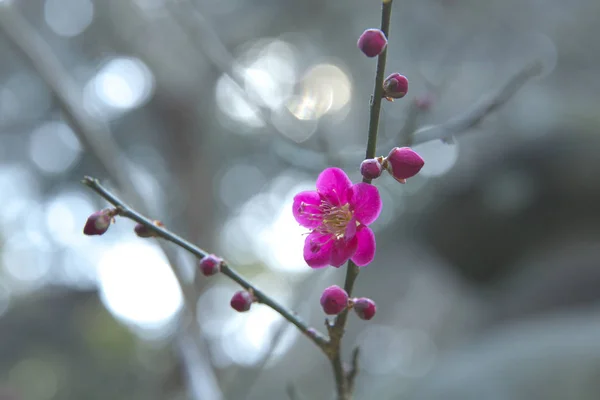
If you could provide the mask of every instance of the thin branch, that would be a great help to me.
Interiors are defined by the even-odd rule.
[[[167,229],[160,226],[155,225],[153,221],[142,215],[124,203],[106,188],[100,184],[98,180],[90,177],[85,177],[82,182],[117,208],[119,215],[130,219],[143,225],[160,237],[175,244],[200,259],[206,257],[209,253]],[[277,312],[294,325],[310,339],[320,348],[326,352],[327,342],[325,337],[314,329],[309,327],[303,320],[294,313],[278,303],[244,278],[226,263],[222,263],[221,272],[228,277],[253,294],[257,301],[268,306]]]
[[[352,396],[352,392],[349,384],[349,380],[344,370],[341,358],[341,340],[344,334],[349,310],[345,310],[337,317],[333,326],[330,330],[330,344],[332,351],[331,363],[334,373],[338,395],[338,400],[349,400]],[[373,94],[371,99],[370,110],[370,115],[367,144],[365,158],[367,159],[376,157],[377,140],[379,121],[383,96],[383,85],[387,55],[387,47],[378,57]],[[348,295],[351,296],[356,279],[359,273],[359,268],[350,260],[347,265],[344,288]],[[381,25],[381,30],[389,40],[390,21],[391,19],[392,0],[385,0],[382,2]],[[371,183],[371,180],[364,178],[362,182]]]
[[[522,69],[513,76],[495,93],[487,96],[472,106],[462,114],[452,118],[441,124],[423,128],[413,133],[413,145],[419,144],[434,140],[439,140],[450,141],[454,136],[465,132],[479,124],[486,116],[495,111],[513,97],[522,86],[528,81],[542,72],[542,63],[539,61],[535,61]]]

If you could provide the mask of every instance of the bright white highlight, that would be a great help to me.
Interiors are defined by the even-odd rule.
[[[117,317],[125,322],[137,325],[142,328],[155,329],[163,328],[176,316],[182,305],[182,295],[177,282],[163,254],[154,246],[135,241],[119,243],[106,251],[98,263],[98,280],[101,298],[107,309]]]

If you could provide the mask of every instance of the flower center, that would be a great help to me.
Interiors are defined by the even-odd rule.
[[[323,233],[334,235],[337,239],[343,238],[346,233],[347,226],[352,219],[352,213],[349,204],[339,206],[335,206],[325,201],[322,201],[320,207],[323,214],[322,225],[317,229]]]

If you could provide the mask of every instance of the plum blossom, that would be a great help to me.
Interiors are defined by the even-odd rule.
[[[375,254],[376,246],[374,234],[368,226],[376,220],[380,213],[382,205],[379,193],[375,186],[365,183],[352,184],[345,172],[338,168],[327,168],[319,176],[316,183],[316,191],[305,191],[298,194],[294,197],[293,212],[295,219],[303,226],[312,230],[306,238],[304,248],[304,259],[311,268],[322,268],[330,265],[338,268],[350,259],[358,266],[367,266],[373,259]]]

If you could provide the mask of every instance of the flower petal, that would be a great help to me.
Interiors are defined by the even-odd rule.
[[[371,184],[363,183],[357,183],[348,190],[348,198],[355,217],[359,222],[365,225],[369,225],[376,220],[380,213],[382,208],[382,202],[377,188]]]
[[[355,253],[357,249],[358,244],[358,240],[356,236],[348,240],[342,239],[336,240],[332,248],[330,264],[335,267],[338,268],[348,261]]]
[[[297,222],[306,228],[313,229],[321,224],[322,217],[322,213],[319,207],[321,200],[319,194],[315,191],[305,191],[295,195],[293,202],[293,214]]]
[[[352,185],[351,181],[342,169],[332,167],[324,170],[319,176],[316,183],[317,192],[326,198],[332,205],[342,205],[347,203],[347,191]]]
[[[361,226],[358,230],[356,236],[358,242],[358,246],[355,253],[351,258],[354,263],[358,266],[362,267],[368,265],[373,259],[375,255],[376,248],[376,244],[375,237],[373,231],[369,228],[365,226]]]
[[[334,242],[330,235],[324,235],[317,232],[313,232],[306,237],[304,248],[304,258],[307,264],[312,268],[322,268],[330,265],[330,260]]]

